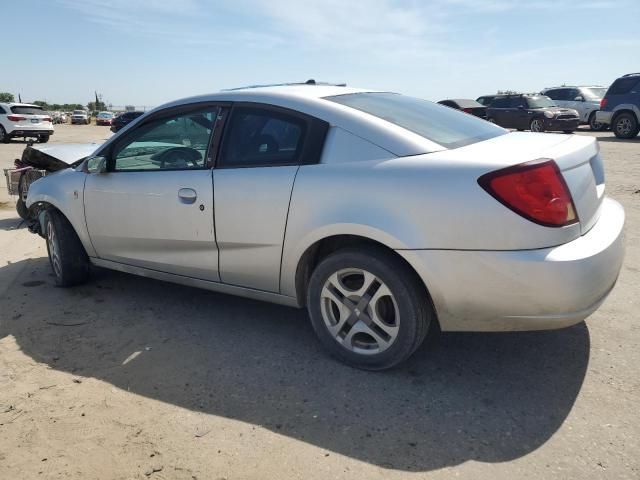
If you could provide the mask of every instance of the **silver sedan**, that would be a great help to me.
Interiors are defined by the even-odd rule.
[[[431,331],[505,331],[561,328],[582,321],[599,307],[614,286],[623,260],[623,207],[606,196],[603,164],[596,141],[589,137],[534,133],[513,133],[462,112],[404,95],[336,86],[303,84],[241,89],[190,98],[163,105],[137,119],[87,157],[30,185],[27,201],[34,231],[44,236],[57,283],[66,287],[86,281],[92,265],[149,277],[308,309],[314,330],[328,350],[346,363],[365,369],[386,369],[408,358]]]

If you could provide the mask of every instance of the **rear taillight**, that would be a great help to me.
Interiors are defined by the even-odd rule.
[[[46,117],[42,118],[42,121],[49,122],[51,121],[51,117]]]
[[[15,122],[26,120],[26,117],[15,115],[8,115],[7,118],[9,120]]]
[[[600,104],[600,108],[601,110],[605,108],[608,102],[607,98],[602,98]]]
[[[462,110],[467,113],[472,113],[473,111],[473,109],[471,108],[463,108]]]
[[[579,222],[570,192],[555,161],[547,159],[540,159],[488,173],[478,179],[479,185],[505,206],[522,216],[538,224],[550,227],[560,227]]]

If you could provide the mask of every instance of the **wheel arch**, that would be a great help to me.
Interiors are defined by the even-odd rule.
[[[378,240],[355,234],[333,234],[317,240],[306,248],[298,260],[295,271],[295,294],[298,304],[303,308],[306,304],[306,293],[311,275],[318,263],[332,253],[345,248],[366,248],[377,249],[395,260],[410,272],[416,282],[423,291],[433,313],[435,322],[438,326],[437,312],[429,288],[413,266],[401,255],[388,245]]]
[[[627,113],[631,114],[635,117],[637,122],[640,123],[640,119],[638,114],[633,108],[629,107],[622,107],[614,112],[611,120],[611,124],[613,125],[617,119],[617,118],[620,114]]]

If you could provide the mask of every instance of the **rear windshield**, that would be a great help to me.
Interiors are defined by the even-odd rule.
[[[456,110],[421,99],[392,93],[355,93],[328,97],[324,99],[350,107],[375,116],[406,129],[447,148],[457,148],[475,143],[505,134],[505,130],[481,119]]]
[[[11,109],[12,113],[18,114],[41,115],[45,113],[43,108],[35,106],[12,106]]]
[[[624,77],[616,80],[610,87],[606,95],[617,95],[629,93],[640,81],[640,77]]]

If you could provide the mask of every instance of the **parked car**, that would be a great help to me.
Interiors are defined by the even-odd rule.
[[[588,124],[592,130],[597,131],[605,129],[606,125],[598,122],[596,118],[596,113],[600,107],[600,103],[606,91],[606,87],[594,86],[563,86],[544,89],[541,94],[549,97],[560,107],[574,109],[579,113],[581,124]]]
[[[96,117],[96,125],[111,125],[114,118],[114,114],[112,112],[104,111],[103,112],[99,112]]]
[[[86,125],[90,124],[90,119],[89,114],[87,111],[83,110],[74,110],[71,117],[71,124],[82,124]]]
[[[44,110],[41,106],[23,103],[0,103],[0,143],[7,143],[13,138],[36,138],[38,142],[44,143],[48,142],[49,138],[54,132],[54,128],[50,114]]]
[[[486,107],[482,104],[474,100],[468,99],[448,99],[439,101],[438,103],[455,109],[464,111],[465,113],[469,113],[478,117],[482,118],[486,118]]]
[[[519,130],[529,129],[533,132],[556,131],[563,131],[570,134],[579,126],[580,120],[578,112],[572,109],[560,108],[548,97],[534,94],[503,95],[495,98],[487,109],[487,120],[506,128],[513,128]]]
[[[634,138],[640,131],[640,73],[631,73],[623,76],[615,80],[613,84],[610,86],[601,102],[600,109],[597,113],[597,121],[603,124],[610,126],[617,138],[627,139]]]
[[[623,258],[624,209],[605,195],[603,165],[595,138],[511,132],[476,117],[423,100],[397,94],[336,86],[293,85],[228,91],[176,101],[154,109],[128,127],[127,135],[115,135],[79,164],[33,182],[28,192],[29,228],[45,237],[56,284],[64,287],[87,281],[91,264],[139,275],[308,309],[315,332],[328,351],[353,366],[373,370],[391,367],[409,357],[431,331],[505,331],[559,328],[579,322],[597,309],[615,285]]]
[[[51,112],[52,122],[55,124],[59,124],[66,123],[66,115],[62,112],[57,111],[52,113]]]
[[[141,111],[128,111],[122,113],[118,115],[112,119],[111,127],[111,131],[115,133],[145,113]]]

